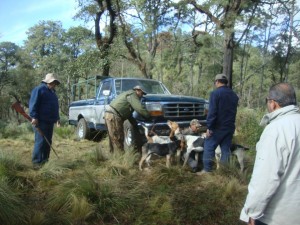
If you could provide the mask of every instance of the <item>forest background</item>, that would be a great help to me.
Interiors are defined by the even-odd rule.
[[[188,0],[180,1],[138,0],[130,1],[108,0],[91,0],[87,1],[77,0],[78,12],[74,19],[95,23],[93,30],[80,26],[63,30],[61,21],[41,21],[27,31],[27,38],[22,46],[9,42],[0,42],[0,110],[0,119],[7,119],[10,115],[10,104],[17,99],[27,106],[31,89],[39,83],[48,72],[55,72],[62,83],[57,91],[60,99],[62,115],[67,116],[69,102],[71,101],[70,92],[72,84],[95,75],[151,78],[161,80],[174,93],[202,97],[208,99],[213,87],[214,75],[224,72],[229,77],[230,85],[240,98],[240,106],[252,108],[262,107],[269,87],[276,82],[290,82],[296,88],[298,97],[300,81],[299,77],[300,65],[299,42],[299,9],[295,0],[290,1],[280,0],[262,1],[258,0],[244,1],[234,0],[194,1]]]

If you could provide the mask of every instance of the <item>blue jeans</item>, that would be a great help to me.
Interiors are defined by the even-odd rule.
[[[35,137],[34,150],[33,148],[32,159],[32,163],[35,164],[42,164],[48,161],[50,153],[50,147],[49,145],[43,136],[38,132],[37,128],[34,128]],[[52,143],[52,139],[53,133],[54,123],[50,123],[42,121],[39,121],[38,127],[42,132],[48,140],[50,144]]]
[[[206,138],[204,145],[203,162],[204,170],[208,172],[212,171],[213,164],[215,156],[215,149],[216,149],[218,145],[220,145],[221,151],[221,157],[220,162],[221,164],[225,164],[229,162],[230,157],[231,153],[230,148],[234,131],[234,130],[229,129],[231,130],[218,130],[214,131],[212,135],[210,137]]]

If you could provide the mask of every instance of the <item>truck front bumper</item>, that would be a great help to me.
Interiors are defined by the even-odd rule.
[[[150,122],[139,122],[138,124],[140,133],[143,134],[144,134],[144,128],[142,127],[147,127],[149,131],[153,131],[155,133],[160,136],[169,136],[170,132],[170,129],[166,122],[148,123]],[[184,129],[189,127],[190,125],[190,120],[188,121],[176,121],[179,125],[180,129]],[[206,125],[206,121],[204,120],[199,120],[200,124],[202,125],[200,129],[201,131],[205,132],[207,128]]]

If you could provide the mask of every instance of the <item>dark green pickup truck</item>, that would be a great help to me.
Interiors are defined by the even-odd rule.
[[[191,119],[198,119],[205,130],[208,103],[205,99],[188,96],[172,95],[163,83],[152,79],[134,78],[103,77],[97,76],[95,78],[73,85],[72,91],[73,99],[75,99],[75,93],[86,88],[86,94],[88,91],[86,86],[94,86],[94,97],[71,102],[69,109],[69,124],[77,126],[76,132],[79,139],[92,139],[95,132],[106,132],[106,128],[104,118],[104,114],[106,107],[116,96],[125,91],[131,89],[138,84],[148,93],[140,101],[144,104],[151,115],[150,120],[145,120],[134,111],[133,116],[137,119],[140,130],[140,134],[144,132],[144,126],[151,130],[154,125],[153,131],[159,135],[169,135],[169,127],[166,125],[168,120],[179,122],[181,128],[188,127]],[[124,121],[125,137],[125,141],[124,145],[126,148],[131,147],[136,138],[129,121]],[[79,95],[82,99],[83,94]]]

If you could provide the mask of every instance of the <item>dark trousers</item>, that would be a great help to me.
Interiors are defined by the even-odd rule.
[[[35,164],[42,164],[48,161],[50,153],[50,146],[47,142],[45,138],[41,135],[37,129],[37,128],[34,128],[35,136],[35,140],[34,147],[32,155],[32,163]],[[53,134],[54,123],[49,123],[41,121],[39,121],[38,127],[42,132],[45,137],[47,138],[51,145],[52,142],[52,138]]]
[[[231,151],[230,153],[230,148],[234,131],[234,130],[229,129],[231,130],[218,130],[214,131],[212,135],[210,137],[206,138],[204,145],[203,162],[204,170],[208,172],[212,171],[213,162],[215,157],[215,149],[216,149],[218,145],[220,145],[221,151],[221,156],[220,163],[225,164],[229,162]]]
[[[256,220],[255,223],[255,225],[268,225],[258,220]]]

